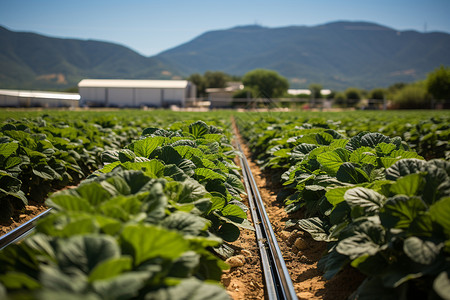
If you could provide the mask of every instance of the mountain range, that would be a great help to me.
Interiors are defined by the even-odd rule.
[[[441,32],[422,33],[415,31],[400,31],[374,23],[339,21],[316,26],[293,26],[277,28],[270,28],[253,25],[206,32],[190,41],[151,57],[145,57],[124,46],[112,43],[88,40],[52,38],[32,33],[14,32],[0,26],[0,88],[37,89],[61,89],[74,86],[83,78],[175,79],[186,77],[194,73],[203,73],[208,70],[221,71],[233,75],[243,75],[250,70],[261,68],[274,70],[289,79],[291,87],[307,87],[312,83],[319,83],[325,88],[341,90],[351,86],[367,89],[378,87],[386,87],[397,82],[411,82],[424,79],[427,73],[442,65],[450,66],[450,34]]]

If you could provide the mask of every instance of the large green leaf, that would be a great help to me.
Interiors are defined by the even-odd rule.
[[[363,208],[366,213],[377,213],[386,200],[384,196],[370,189],[362,187],[355,187],[357,188],[350,189],[345,192],[344,197],[345,201],[347,202],[350,207],[359,207]]]
[[[136,156],[140,156],[148,158],[151,154],[156,148],[165,144],[168,140],[168,138],[160,136],[157,136],[153,137],[148,137],[144,139],[133,142],[129,147],[133,150],[136,155]]]
[[[380,210],[380,218],[383,225],[388,228],[400,228],[404,229],[408,228],[417,216],[427,208],[421,199],[416,197],[407,197],[403,195],[398,195],[388,199],[385,204]]]
[[[443,299],[448,300],[450,299],[450,285],[449,272],[447,271],[442,271],[435,279],[433,283],[433,288],[436,293]]]
[[[101,159],[103,163],[111,163],[119,161],[119,151],[117,150],[105,150],[101,155]]]
[[[352,235],[339,241],[338,245],[336,246],[336,250],[341,254],[346,255],[352,260],[357,258],[361,256],[368,255],[373,256],[381,250],[381,246],[385,243],[385,232],[382,226],[376,223],[371,220],[367,219],[368,220],[362,220],[354,226]]]
[[[0,298],[3,299],[7,299],[7,293],[6,289],[3,284],[0,283]]]
[[[119,150],[119,155],[118,153],[119,159],[122,163],[127,162],[131,162],[135,161],[136,155],[134,152],[128,149],[123,149]]]
[[[355,186],[351,185],[350,186],[340,187],[334,188],[327,191],[325,195],[329,203],[335,206],[345,200],[344,197],[345,192],[348,190],[353,188]]]
[[[377,152],[378,153],[385,156],[389,155],[392,151],[396,149],[396,145],[390,143],[386,143],[382,142],[383,143],[379,143],[375,148]]]
[[[436,258],[439,254],[440,250],[443,246],[443,244],[439,245],[436,244],[431,241],[423,240],[414,236],[412,236],[407,238],[404,242],[403,247],[404,252],[408,255],[410,259],[418,263],[426,265],[432,263]]]
[[[424,187],[422,195],[425,202],[430,205],[437,201],[442,197],[450,197],[450,178],[446,171],[443,167],[437,167],[435,164],[427,163],[426,167],[424,171],[427,172],[425,177],[426,183]]]
[[[350,259],[345,255],[343,255],[336,251],[332,251],[329,253],[320,260],[317,266],[325,271],[324,275],[323,275],[325,279],[330,279],[338,273],[345,266],[350,262]]]
[[[426,163],[425,161],[417,159],[401,159],[395,163],[390,167],[386,170],[386,179],[391,180],[395,180],[400,177],[402,177],[409,174],[418,173],[420,172]]]
[[[361,142],[361,146],[367,146],[373,148],[375,148],[378,144],[383,143],[388,143],[390,142],[390,138],[380,133],[369,133],[361,137],[360,144]]]
[[[8,272],[5,274],[1,274],[0,277],[0,282],[7,288],[11,290],[20,289],[26,289],[31,290],[36,289],[41,287],[40,283],[36,280],[34,279],[30,276],[24,273],[11,271],[12,272]],[[5,292],[5,298],[2,297],[2,299],[9,299],[7,298],[6,297],[6,290]],[[0,291],[0,297],[2,296],[1,289]]]
[[[163,191],[163,187],[161,183],[154,183],[151,187],[147,196],[143,201],[144,203],[143,209],[146,214],[146,221],[151,223],[155,223],[161,220],[165,217],[166,213],[165,211],[167,207],[167,198]]]
[[[235,175],[231,174],[227,174],[226,177],[226,184],[227,188],[230,187],[235,190],[238,194],[245,194],[245,189],[243,184],[239,177]]]
[[[33,166],[32,172],[37,176],[44,179],[48,180],[52,180],[56,179],[61,180],[62,178],[60,174],[59,174],[46,163],[40,163],[38,164]]]
[[[112,278],[126,271],[131,270],[132,265],[132,261],[131,257],[125,256],[120,257],[113,257],[105,260],[99,263],[91,272],[88,279],[91,282],[98,280],[103,280],[107,279]]]
[[[198,183],[196,180],[190,178],[180,183],[178,182],[171,182],[166,184],[165,191],[170,197],[170,199],[179,203],[190,203],[201,198],[206,197],[207,192],[204,186]]]
[[[89,203],[95,206],[111,198],[112,195],[106,190],[103,187],[100,183],[96,182],[92,182],[85,184],[81,184],[76,190],[76,191],[80,196],[89,201]]]
[[[141,203],[138,198],[133,195],[129,195],[125,196],[124,195],[120,195],[110,199],[106,202],[102,203],[99,208],[103,215],[125,221],[129,221],[130,217],[140,212],[141,207]]]
[[[138,266],[148,260],[152,258],[160,257],[168,259],[175,259],[190,248],[187,241],[179,233],[151,225],[126,225],[121,233],[120,237],[122,248],[124,253],[132,255],[134,262],[134,266]]]
[[[368,133],[367,131],[363,131],[352,137],[346,145],[346,147],[345,148],[350,151],[353,151],[362,146],[361,143],[361,139],[364,135]]]
[[[181,155],[171,146],[165,146],[161,148],[161,153],[160,153],[158,158],[162,160],[166,164],[174,164],[178,165],[181,160],[183,159]]]
[[[44,233],[50,236],[65,237],[69,237],[77,235],[93,233],[98,232],[98,225],[95,221],[91,214],[82,212],[66,212],[62,213],[60,212],[58,213],[54,213],[41,220],[40,221],[37,226],[38,232]]]
[[[371,276],[365,279],[355,292],[355,294],[350,299],[354,300],[358,299],[373,300],[377,300],[381,299],[386,300],[398,300],[399,298],[394,289],[386,287],[383,283],[380,277]]]
[[[318,147],[316,144],[311,144],[303,143],[296,146],[292,149],[292,152],[295,153],[307,154],[314,149]]]
[[[178,168],[180,168],[186,174],[190,176],[192,176],[194,175],[194,171],[197,167],[191,160],[185,159],[181,159],[177,164]]]
[[[447,235],[448,236],[450,236],[450,197],[446,197],[448,198],[443,198],[431,205],[429,209],[429,212],[433,220],[440,224]]]
[[[189,125],[189,133],[193,135],[196,139],[204,137],[204,135],[208,134],[209,132],[209,127],[205,122],[201,121],[198,121]]]
[[[19,192],[22,184],[21,180],[13,176],[7,172],[2,170],[0,170],[0,187],[6,191],[9,192]]]
[[[397,179],[395,183],[390,186],[390,192],[397,194],[402,194],[408,196],[412,196],[416,195],[424,188],[425,182],[424,175],[420,173],[415,173],[413,174],[409,174]]]
[[[154,159],[152,159],[152,160],[144,162],[126,162],[122,164],[123,167],[128,170],[139,170],[143,171],[146,175],[152,178],[160,178],[164,176],[164,171],[165,167],[163,163],[161,161]]]
[[[13,168],[13,167],[18,165],[23,162],[22,161],[21,158],[13,156],[10,156],[6,161],[4,165],[4,169],[9,171],[11,171],[7,169]]]
[[[100,184],[107,191],[114,196],[119,194],[126,195],[131,194],[131,190],[125,179],[122,177],[117,175],[108,178]],[[84,184],[80,184],[80,186],[78,187],[80,187]]]
[[[145,175],[142,171],[132,170],[127,170],[116,174],[118,175],[116,176],[121,176],[123,178],[130,188],[130,194],[134,194],[140,191],[144,188],[151,179],[151,178]]]
[[[366,182],[368,181],[368,177],[366,173],[361,169],[348,162],[344,162],[339,168],[336,174],[336,178],[340,181],[350,183],[359,183]]]
[[[181,256],[177,259],[175,261],[171,267],[170,272],[168,276],[180,278],[184,278],[191,277],[200,263],[200,255],[193,251],[187,251]]]
[[[376,166],[377,157],[374,150],[372,148],[368,147],[360,147],[351,153],[349,159],[350,162],[363,165],[366,164],[370,164]]]
[[[171,229],[184,234],[189,235],[199,235],[206,230],[209,226],[209,221],[201,217],[193,215],[189,213],[182,212],[176,212],[170,215],[163,220],[160,224],[166,228]]]
[[[316,140],[319,145],[329,145],[333,140],[333,136],[331,134],[324,132],[318,132],[316,135]]]
[[[12,155],[14,153],[15,153],[18,148],[19,144],[18,142],[11,142],[9,143],[0,143],[0,156],[3,156],[5,159]]]
[[[204,155],[202,151],[200,149],[185,145],[174,146],[174,144],[170,145],[180,154],[182,158],[191,159],[194,155],[200,157],[201,157]],[[187,140],[190,142],[196,143],[193,141]]]
[[[213,140],[217,142],[221,142],[224,138],[224,136],[223,134],[213,133],[215,134],[211,133],[207,133],[209,134],[205,134],[201,137],[208,140]]]
[[[186,279],[181,281],[181,283],[170,287],[158,289],[159,290],[150,292],[145,295],[145,299],[150,300],[208,300],[212,299],[217,300],[229,300],[229,296],[223,288],[217,285],[205,283],[197,279],[191,278],[193,279]]]
[[[226,177],[212,170],[205,168],[197,168],[196,170],[195,168],[195,173],[196,177],[200,179],[200,181],[209,180],[213,180],[217,179],[222,181],[226,181]]]
[[[297,224],[301,229],[310,233],[313,239],[319,241],[331,241],[329,238],[329,234],[326,227],[325,223],[319,218],[317,217],[312,217],[314,218],[303,219],[297,220]]]
[[[233,242],[237,240],[238,239],[240,235],[240,231],[239,227],[232,223],[223,223],[217,231],[216,234],[225,241],[228,242]]]
[[[52,197],[46,200],[46,203],[48,206],[55,207],[60,210],[71,211],[90,212],[94,212],[94,208],[86,199],[72,195],[66,192],[62,192],[52,196]]]
[[[139,290],[143,288],[149,278],[152,274],[149,272],[145,272],[130,272],[118,275],[109,279],[103,280],[98,280],[93,282],[93,288],[97,294],[101,295],[101,299],[130,299],[134,298],[139,295]]]
[[[115,168],[120,165],[121,165],[120,161],[116,161],[114,162],[105,164],[103,168],[98,170],[102,173],[108,173],[110,172]]]
[[[341,151],[337,151],[338,149],[345,150],[341,148],[339,148],[331,152],[327,152],[320,154],[317,156],[317,160],[321,165],[324,170],[330,175],[334,176],[337,172],[341,165],[348,159],[348,155],[343,155],[345,154]]]
[[[221,214],[226,217],[231,218],[246,219],[247,217],[247,215],[243,209],[237,205],[232,204],[228,204],[221,210]]]
[[[69,273],[78,270],[87,275],[100,263],[108,259],[119,257],[120,253],[119,247],[115,239],[112,237],[104,235],[86,235],[82,236],[75,236],[65,240],[57,240],[58,250],[56,253],[59,267]]]
[[[142,132],[141,135],[143,136],[152,134],[160,128],[151,127],[147,127],[149,128],[145,128]]]

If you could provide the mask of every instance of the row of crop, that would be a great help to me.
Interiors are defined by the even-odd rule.
[[[381,112],[375,111],[347,111],[345,112],[326,112],[310,114],[299,112],[279,113],[275,112],[267,113],[265,119],[274,121],[278,124],[283,126],[287,131],[300,124],[306,123],[319,125],[324,123],[329,128],[337,130],[349,137],[352,137],[363,131],[378,132],[391,137],[395,136],[399,137],[421,156],[428,160],[434,158],[445,158],[450,159],[450,114],[446,111],[385,111]]]
[[[246,218],[245,208],[239,200],[243,189],[238,170],[232,159],[236,154],[222,129],[200,121],[190,124],[177,123],[168,129],[148,128],[143,131],[140,139],[134,141],[124,149],[103,151],[102,158],[105,164],[103,168],[93,173],[76,188],[55,193],[47,200],[47,204],[54,208],[51,214],[39,223],[34,234],[18,245],[9,246],[0,253],[0,298],[27,299],[127,299],[131,298],[148,299],[228,299],[226,292],[218,283],[223,269],[228,266],[211,253],[211,248],[220,253],[222,240],[233,241],[239,236],[239,227],[252,228]]]
[[[117,149],[123,147],[137,133],[107,128],[93,122],[83,122],[77,119],[69,120],[57,119],[47,116],[30,119],[7,119],[1,124],[0,143],[0,178],[1,186],[0,195],[1,219],[8,219],[15,209],[20,209],[31,200],[38,203],[43,201],[49,192],[71,185],[75,184],[101,166],[101,154],[104,149]]]
[[[128,111],[102,112],[64,112],[60,111],[36,112],[24,112],[18,113],[2,111],[0,117],[0,174],[0,220],[7,220],[15,211],[20,210],[30,201],[39,203],[44,200],[48,193],[77,183],[102,165],[101,156],[104,150],[120,149],[141,133],[143,128],[150,126],[163,126],[173,121],[190,118],[188,114],[178,115],[168,112],[150,112]]]
[[[271,119],[252,120],[248,118],[240,118],[238,123],[242,134],[248,141],[256,159],[267,172],[284,185],[277,199],[286,204],[286,210],[290,213],[303,208],[307,219],[289,220],[286,225],[308,231],[315,240],[328,242],[327,254],[318,262],[326,278],[331,278],[346,266],[350,265],[365,274],[367,278],[353,295],[354,299],[406,299],[418,297],[433,299],[441,297],[448,300],[450,280],[450,162],[436,159],[427,162],[398,137],[389,137],[379,133],[361,132],[348,139],[345,132],[330,128],[336,125],[335,121],[302,123]]]

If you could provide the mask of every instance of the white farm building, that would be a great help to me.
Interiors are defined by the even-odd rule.
[[[0,89],[0,107],[78,107],[79,105],[80,96],[78,94],[70,93],[66,93],[43,91],[14,90]]]
[[[188,81],[184,80],[133,80],[111,79],[84,79],[79,82],[80,106],[86,106],[127,107],[168,107],[171,105],[176,105],[184,107],[188,100],[195,97],[196,93],[196,89],[195,85]]]

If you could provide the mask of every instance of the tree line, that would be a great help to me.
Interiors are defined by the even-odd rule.
[[[417,82],[409,83],[396,83],[386,88],[378,88],[368,91],[354,87],[350,87],[343,91],[333,91],[327,95],[321,95],[322,85],[317,83],[310,84],[309,89],[312,95],[299,95],[295,97],[304,97],[317,99],[322,98],[334,99],[334,103],[339,106],[350,107],[356,106],[361,99],[372,99],[381,101],[387,99],[392,100],[392,108],[430,108],[431,104],[450,100],[450,67],[441,66],[428,74],[426,79]],[[273,98],[294,97],[287,94],[289,83],[287,79],[279,74],[275,71],[263,69],[255,69],[247,73],[243,76],[238,76],[230,75],[220,71],[208,71],[203,74],[195,73],[186,78],[197,86],[197,97],[207,97],[206,89],[211,88],[226,88],[228,82],[235,81],[243,82],[244,89],[236,92],[233,96],[235,98]]]

